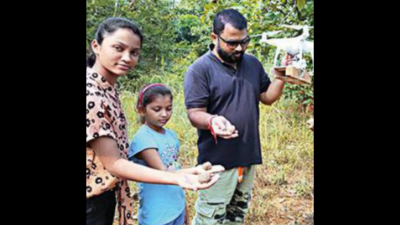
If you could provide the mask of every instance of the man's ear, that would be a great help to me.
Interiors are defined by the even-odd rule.
[[[217,41],[218,37],[213,31],[210,36],[213,44],[216,45],[217,45]]]

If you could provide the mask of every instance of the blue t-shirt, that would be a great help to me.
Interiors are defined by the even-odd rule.
[[[183,211],[185,207],[185,197],[183,189],[181,187],[173,185],[163,185],[143,183],[138,183],[139,189],[139,201],[138,220],[140,225],[160,225],[168,223],[177,218]],[[147,149],[155,149],[157,150],[162,161],[169,171],[173,171],[181,168],[178,158],[180,144],[176,133],[169,129],[165,129],[165,134],[158,133],[146,125],[143,125],[137,132],[130,146],[128,154],[130,160],[132,160],[136,163],[147,166],[146,162],[135,157],[139,153]]]

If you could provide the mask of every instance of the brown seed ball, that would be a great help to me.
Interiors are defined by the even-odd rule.
[[[232,133],[235,131],[235,127],[231,125],[232,126],[228,126],[227,128],[227,132]]]
[[[199,183],[208,183],[211,179],[211,175],[208,173],[203,173],[199,175],[198,178]]]
[[[207,162],[202,165],[203,169],[207,171],[212,169],[212,164],[209,162]]]

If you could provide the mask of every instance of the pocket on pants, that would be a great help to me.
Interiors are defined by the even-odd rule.
[[[222,210],[225,206],[224,202],[222,201],[210,201],[206,202],[201,202],[195,206],[197,212],[202,215],[208,218],[210,218],[214,217],[214,216],[218,210]]]

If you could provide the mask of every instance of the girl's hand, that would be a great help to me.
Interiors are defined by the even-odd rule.
[[[208,183],[203,183],[201,184],[198,180],[199,175],[187,174],[177,174],[177,184],[181,187],[185,189],[189,189],[194,191],[198,190],[207,189],[212,186],[217,182],[220,177],[218,174],[211,174],[212,178],[211,179]]]

